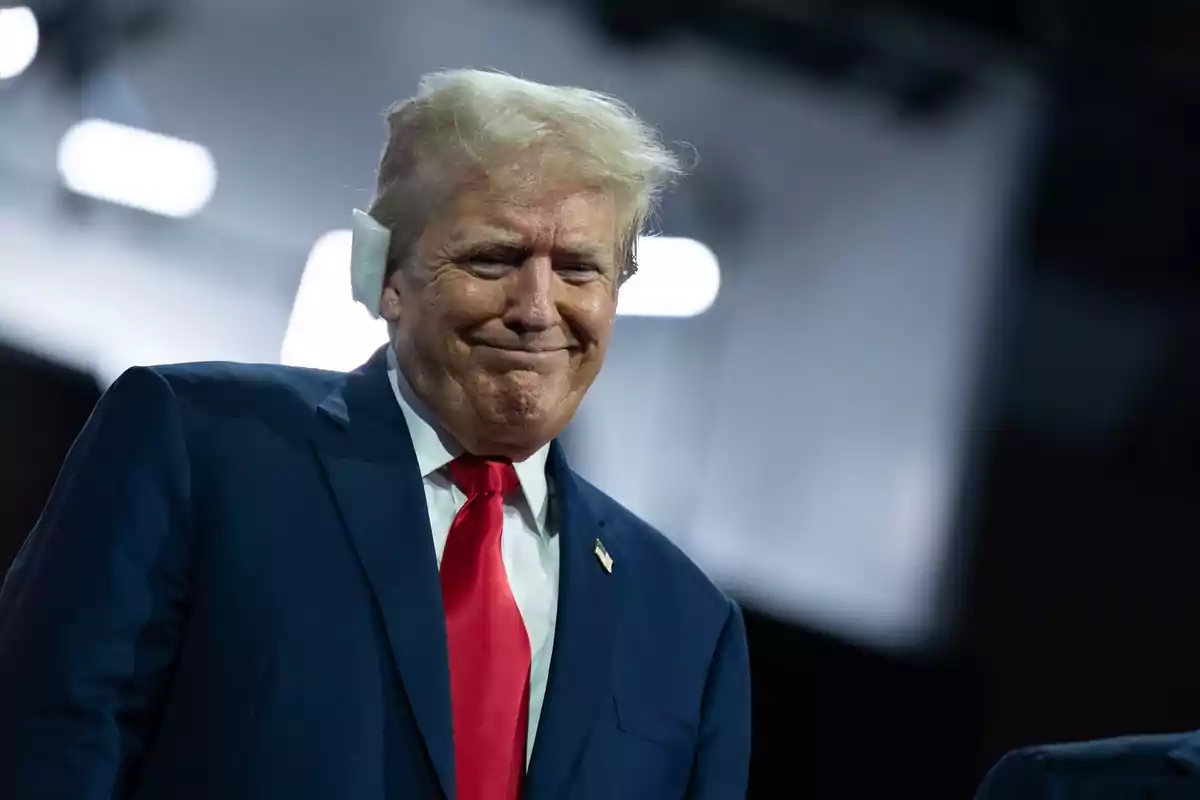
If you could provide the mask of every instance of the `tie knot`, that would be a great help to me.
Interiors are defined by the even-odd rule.
[[[449,464],[449,470],[452,481],[468,497],[492,494],[504,497],[518,487],[519,483],[514,467],[510,461],[473,456],[468,454],[455,459]]]

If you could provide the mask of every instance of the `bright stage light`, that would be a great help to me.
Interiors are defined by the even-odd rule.
[[[37,54],[39,43],[39,29],[36,17],[30,8],[23,6],[0,8],[0,80],[13,78],[25,71],[33,61]]]
[[[214,193],[217,177],[216,165],[210,153],[201,145],[156,133],[97,119],[78,122],[64,135],[58,149],[58,170],[65,184],[72,192],[166,216],[180,218],[194,215],[206,205]]]
[[[640,237],[638,245],[638,272],[620,290],[617,314],[627,316],[671,317],[692,317],[706,312],[716,300],[720,286],[720,268],[715,254],[703,243],[686,237]]]
[[[357,368],[387,339],[386,322],[374,318],[351,297],[350,270],[351,231],[335,230],[321,236],[312,247],[299,286],[281,352],[282,364],[343,371]],[[709,248],[696,240],[668,237],[643,237],[639,242],[639,271],[621,290],[617,314],[631,316],[687,317],[698,315],[710,307],[718,294],[720,275],[716,257]]]
[[[353,301],[351,294],[350,271],[351,231],[347,230],[334,230],[320,237],[311,249],[297,293],[281,351],[281,363],[297,366],[344,371],[352,370],[367,360],[374,350],[387,340],[386,323],[380,319],[374,319],[364,307]]]

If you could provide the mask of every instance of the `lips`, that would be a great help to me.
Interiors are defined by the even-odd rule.
[[[479,345],[480,354],[484,359],[493,363],[499,369],[529,369],[541,372],[563,368],[569,363],[571,357],[569,348],[540,349],[524,348],[509,348],[490,345]]]
[[[492,349],[517,354],[537,355],[548,354],[567,350],[571,349],[567,346],[551,347],[517,347],[481,342],[477,345]]]

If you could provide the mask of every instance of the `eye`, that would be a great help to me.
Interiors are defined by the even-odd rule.
[[[521,263],[522,257],[520,253],[504,249],[491,249],[474,252],[470,254],[463,260],[474,272],[488,276],[499,276]]]
[[[470,258],[471,263],[480,264],[503,264],[510,265],[515,261],[514,257],[511,253],[487,251],[474,254]]]
[[[476,264],[511,264],[515,260],[513,254],[507,252],[497,251],[482,251],[473,254],[468,258],[468,262]]]
[[[555,271],[569,279],[584,280],[600,274],[600,267],[595,263],[584,261],[573,261],[555,265]]]

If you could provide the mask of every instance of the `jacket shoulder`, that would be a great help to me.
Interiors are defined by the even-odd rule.
[[[1195,740],[1196,734],[1156,734],[1126,736],[1088,741],[1027,747],[1007,753],[990,771],[976,796],[976,800],[1007,800],[1019,797],[1037,797],[1030,792],[1044,792],[1051,786],[1067,791],[1077,786],[1103,785],[1132,780],[1149,780],[1164,774],[1179,773],[1178,765],[1188,759],[1186,752]]]
[[[134,372],[146,372],[155,376],[167,385],[181,407],[186,411],[198,412],[217,417],[269,415],[285,419],[292,414],[308,416],[330,393],[346,375],[342,373],[272,364],[258,364],[231,362],[197,362],[134,368],[118,379],[118,384]]]

